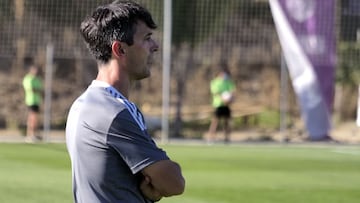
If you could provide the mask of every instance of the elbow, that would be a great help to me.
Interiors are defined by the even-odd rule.
[[[181,179],[177,185],[175,192],[174,196],[175,195],[180,195],[184,193],[185,189],[185,180],[186,179],[182,178]]]
[[[185,179],[182,177],[174,183],[173,184],[171,188],[171,190],[169,190],[162,195],[165,197],[173,196],[177,195],[180,195],[184,193],[185,189]]]

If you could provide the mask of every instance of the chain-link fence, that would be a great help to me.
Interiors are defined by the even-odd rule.
[[[172,38],[171,93],[171,106],[181,107],[185,113],[187,108],[190,112],[210,104],[209,81],[213,76],[217,65],[226,62],[236,80],[237,92],[235,108],[247,108],[251,103],[264,107],[277,109],[279,105],[281,49],[273,21],[268,0],[173,0],[172,14],[173,18]],[[89,55],[79,35],[79,26],[83,18],[100,3],[111,2],[102,0],[3,0],[0,3],[0,53],[1,102],[2,108],[0,116],[9,119],[2,122],[8,124],[14,122],[24,122],[23,92],[19,81],[25,73],[24,67],[29,63],[36,63],[44,68],[46,60],[46,45],[51,42],[54,46],[54,75],[52,89],[53,96],[52,117],[54,124],[64,123],[65,115],[72,101],[89,83],[96,73],[96,65]],[[337,0],[335,21],[337,37],[337,77],[339,81],[345,82],[352,80],[351,85],[359,83],[360,45],[360,17],[359,0]],[[160,49],[157,62],[154,66],[151,78],[138,83],[133,87],[139,91],[131,97],[147,113],[157,114],[153,111],[161,105],[161,88],[162,66]],[[137,2],[144,3],[151,12],[158,26],[155,36],[162,48],[163,22],[163,0],[143,0]],[[356,111],[356,98],[353,105],[348,107],[348,114]]]

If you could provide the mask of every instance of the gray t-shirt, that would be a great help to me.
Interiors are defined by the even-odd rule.
[[[157,161],[169,159],[165,152],[161,149],[157,147],[155,143],[147,133],[143,117],[134,104],[130,102],[114,89],[104,82],[97,81],[93,81],[86,91],[73,103],[69,113],[66,128],[66,142],[71,161],[72,168],[73,193],[75,202],[80,203],[141,203],[152,202],[144,198],[139,189],[139,185],[143,177],[139,172],[147,166]]]

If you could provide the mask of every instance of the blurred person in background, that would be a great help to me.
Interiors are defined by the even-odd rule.
[[[210,90],[212,97],[212,105],[214,109],[214,113],[211,121],[207,137],[207,142],[210,144],[215,141],[216,133],[219,123],[222,123],[224,130],[224,140],[227,144],[230,140],[230,130],[231,132],[230,123],[231,113],[230,104],[233,102],[235,89],[235,84],[231,78],[230,72],[228,69],[226,64],[222,64],[219,68],[218,72],[215,77],[210,83]]]
[[[30,65],[28,72],[24,77],[22,82],[25,93],[25,103],[28,108],[28,112],[26,130],[26,134],[25,141],[30,143],[43,139],[38,133],[38,119],[40,110],[40,106],[42,102],[43,88],[42,80],[39,76],[39,67],[34,65]]]
[[[66,142],[71,161],[72,169],[73,195],[76,203],[146,203],[158,201],[162,198],[183,193],[185,185],[180,166],[169,158],[165,151],[159,148],[148,133],[142,114],[135,104],[129,100],[131,86],[134,82],[150,76],[150,68],[154,59],[154,54],[158,49],[158,45],[152,37],[153,31],[156,27],[150,13],[139,4],[129,1],[116,1],[112,3],[100,6],[82,22],[80,31],[89,50],[96,60],[98,65],[98,73],[96,78],[79,98],[73,103],[69,112],[66,127]]]

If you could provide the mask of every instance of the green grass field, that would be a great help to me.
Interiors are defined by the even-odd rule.
[[[202,146],[178,146],[172,145],[162,146],[172,158],[181,164],[187,181],[185,193],[181,196],[165,198],[160,202],[167,203],[277,203],[356,203],[360,201],[360,146],[310,146],[278,145],[245,145],[225,145]],[[72,202],[71,189],[71,177],[69,159],[64,144],[40,144],[36,145],[18,144],[0,144],[0,202],[25,203],[57,203]]]

